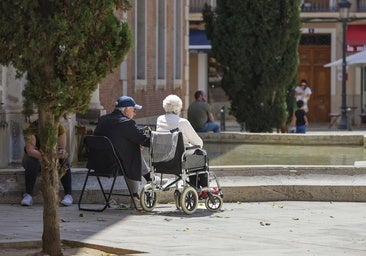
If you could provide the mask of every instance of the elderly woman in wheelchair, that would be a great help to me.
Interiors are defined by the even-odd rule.
[[[158,117],[157,122],[156,131],[151,132],[150,153],[151,176],[155,173],[166,174],[173,174],[175,179],[165,184],[147,184],[141,192],[140,200],[142,208],[146,211],[152,211],[156,205],[157,201],[157,195],[156,191],[167,191],[175,186],[174,198],[177,209],[180,209],[187,214],[191,214],[196,211],[198,204],[198,200],[205,200],[205,206],[210,211],[218,211],[222,206],[223,202],[221,189],[217,178],[214,173],[209,171],[207,152],[202,148],[203,144],[202,139],[198,136],[188,120],[180,117],[182,106],[182,101],[177,95],[168,95],[163,102],[163,107],[166,113]],[[210,187],[211,183],[216,183],[216,187]]]

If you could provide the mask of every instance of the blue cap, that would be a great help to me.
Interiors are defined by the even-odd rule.
[[[140,109],[143,107],[140,105],[136,104],[135,100],[131,97],[127,96],[120,96],[122,97],[118,98],[115,104],[115,107],[119,108],[124,107],[134,107],[136,109]]]

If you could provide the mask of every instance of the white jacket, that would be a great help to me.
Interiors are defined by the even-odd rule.
[[[184,143],[186,147],[196,145],[200,146],[202,148],[203,144],[202,140],[195,131],[188,120],[184,118],[182,118],[175,114],[169,113],[167,113],[167,114],[159,116],[157,120],[156,132],[157,131],[169,131],[177,128],[182,132],[183,138]]]

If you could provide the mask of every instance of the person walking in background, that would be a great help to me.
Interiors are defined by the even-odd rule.
[[[304,103],[302,100],[298,100],[297,103],[297,107],[299,108],[295,111],[296,123],[296,133],[306,133],[306,127],[309,125],[307,117],[307,113],[304,108]]]
[[[194,93],[195,101],[191,103],[188,109],[188,119],[191,124],[196,132],[208,132],[212,131],[216,133],[220,133],[220,124],[214,121],[214,117],[211,110],[210,105],[206,101],[206,97],[204,91],[199,90]]]
[[[296,102],[300,100],[302,100],[304,104],[304,109],[307,113],[309,112],[308,103],[309,99],[310,101],[310,97],[312,93],[312,92],[307,82],[307,80],[303,79],[302,79],[300,83],[295,89],[295,94]]]
[[[309,100],[312,93],[312,92],[307,82],[307,80],[303,79],[302,79],[300,83],[295,87],[294,98],[295,96],[295,104],[291,122],[291,125],[290,132],[294,133],[295,131],[296,133],[296,118],[295,113],[297,109],[297,102],[300,100],[302,100],[304,104],[304,109],[307,114],[309,112],[308,103]]]
[[[40,150],[40,141],[38,135],[38,120],[32,122],[25,131],[24,137],[25,141],[24,154],[22,164],[25,170],[25,193],[21,202],[21,206],[31,206],[33,203],[33,191],[36,181],[37,176],[41,170],[41,165],[40,161],[42,156]],[[66,164],[67,168],[66,173],[62,176],[61,180],[64,190],[65,195],[61,201],[61,204],[65,206],[69,206],[73,204],[73,199],[71,195],[72,190],[71,175],[71,171],[69,165],[66,158],[67,154],[65,150],[66,146],[66,131],[63,125],[59,123],[58,132],[58,140],[57,142],[59,158],[59,163],[62,165]]]

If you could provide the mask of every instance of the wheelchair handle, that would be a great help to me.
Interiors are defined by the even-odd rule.
[[[194,145],[192,146],[187,147],[184,149],[188,150],[193,149],[197,149],[201,147],[198,145]]]

